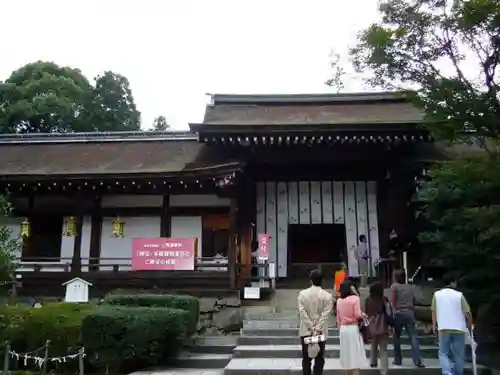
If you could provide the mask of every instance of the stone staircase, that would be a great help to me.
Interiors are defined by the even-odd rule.
[[[256,305],[245,306],[243,329],[236,335],[205,337],[197,337],[186,347],[186,351],[180,356],[175,369],[143,372],[136,373],[136,375],[279,375],[301,374],[301,350],[298,334],[298,315],[296,305],[298,290],[277,290],[273,300],[266,303],[262,301]],[[421,352],[426,369],[414,368],[411,358],[411,349],[407,336],[402,337],[403,366],[391,366],[390,373],[402,375],[407,373],[413,375],[440,375],[441,371],[437,357],[437,343],[434,336],[422,335],[419,339]],[[326,348],[326,359],[324,375],[345,375],[339,363],[340,343],[337,329],[333,328],[329,330],[329,336]],[[478,370],[479,375],[491,375],[491,370],[480,366]],[[368,368],[360,370],[364,374],[379,374],[379,370]],[[328,323],[328,327],[335,327],[333,314]],[[389,345],[389,356],[393,357],[393,346]],[[470,364],[464,373],[472,374]],[[371,353],[368,344],[366,350],[367,356]],[[388,362],[394,362],[391,357]]]
[[[234,348],[233,357],[224,370],[224,375],[254,375],[301,374],[301,351],[298,335],[298,318],[295,312],[270,313],[267,317],[251,318],[246,320],[240,336],[237,340],[238,345]],[[437,354],[437,346],[435,338],[431,336],[421,336],[420,341],[422,357],[427,367],[423,369],[414,368],[411,358],[411,347],[406,336],[402,340],[403,366],[391,366],[390,373],[406,373],[428,375],[441,375]],[[326,361],[324,375],[337,375],[344,374],[344,370],[340,366],[339,360],[340,346],[337,329],[330,329],[326,350]],[[366,368],[362,369],[361,373],[379,373],[377,369]],[[393,348],[390,344],[389,349],[390,363],[393,363]],[[369,345],[366,345],[367,356],[370,352]],[[480,367],[480,372],[487,369]],[[465,371],[471,373],[471,369],[469,368]]]

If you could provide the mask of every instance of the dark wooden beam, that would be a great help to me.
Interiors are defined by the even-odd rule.
[[[83,215],[79,215],[75,217],[76,223],[76,233],[74,239],[73,255],[71,265],[71,269],[72,273],[76,275],[80,274],[81,270],[81,253],[82,241],[83,219]]]
[[[102,226],[103,216],[101,212],[101,201],[100,197],[96,197],[94,204],[94,211],[91,216],[90,246],[89,257],[94,259],[100,257],[101,247]]]
[[[238,202],[236,197],[232,197],[230,205],[230,231],[228,249],[228,259],[229,285],[230,289],[234,289],[237,287],[236,266],[236,259],[237,243],[238,235],[237,226]]]
[[[230,211],[230,207],[226,206],[217,206],[215,207],[170,207],[170,216],[196,216],[214,214],[226,214]]]
[[[167,194],[163,196],[163,197],[160,220],[160,237],[164,238],[169,237],[170,237],[171,233],[171,213],[169,207],[170,196]]]

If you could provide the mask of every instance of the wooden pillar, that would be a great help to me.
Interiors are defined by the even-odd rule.
[[[89,258],[92,258],[89,261],[89,270],[92,270],[96,267],[91,267],[91,265],[97,265],[101,250],[102,223],[103,219],[101,210],[101,206],[100,197],[97,197],[94,203],[94,209],[91,216],[91,224],[90,243]]]
[[[230,281],[230,289],[237,289],[237,280],[236,276],[237,270],[236,258],[238,233],[237,228],[237,214],[238,210],[237,201],[236,197],[232,196],[230,203],[230,231],[228,249],[228,269]]]
[[[81,256],[82,238],[83,222],[83,216],[84,215],[80,214],[75,217],[76,223],[76,233],[74,238],[73,257],[72,256],[71,270],[73,274],[81,274],[81,267],[82,263]]]
[[[160,237],[164,238],[172,236],[171,235],[171,216],[170,212],[169,203],[170,196],[166,193],[163,197],[162,207],[161,211],[160,222]]]

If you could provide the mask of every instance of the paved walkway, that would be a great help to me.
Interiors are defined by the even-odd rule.
[[[221,375],[224,373],[224,369],[191,369],[188,368],[184,369],[169,369],[165,370],[165,369],[158,370],[142,371],[135,372],[128,375]]]

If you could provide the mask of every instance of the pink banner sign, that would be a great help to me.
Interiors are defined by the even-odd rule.
[[[257,255],[259,260],[268,260],[270,253],[270,248],[269,243],[270,235],[268,234],[259,234],[258,237],[258,250]]]
[[[162,270],[195,270],[195,255],[197,243],[197,238],[136,238],[132,240],[132,270],[137,271],[149,270],[153,271]]]

